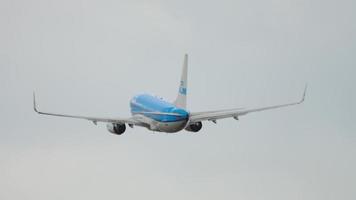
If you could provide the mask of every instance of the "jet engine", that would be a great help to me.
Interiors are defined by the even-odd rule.
[[[192,124],[191,124],[184,129],[191,132],[197,132],[201,130],[202,126],[202,122],[197,122]]]
[[[108,123],[107,126],[108,131],[111,133],[118,135],[122,135],[125,131],[126,129],[126,125],[124,124],[114,124]]]

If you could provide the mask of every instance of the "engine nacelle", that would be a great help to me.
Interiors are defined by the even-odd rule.
[[[118,135],[122,135],[125,131],[126,129],[126,125],[124,124],[114,124],[108,123],[107,126],[108,131],[111,133]]]
[[[197,132],[201,130],[202,126],[202,122],[197,122],[193,124],[191,124],[184,129],[191,132]]]

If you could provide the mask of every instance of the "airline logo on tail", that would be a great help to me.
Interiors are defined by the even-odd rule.
[[[180,94],[185,95],[187,94],[187,88],[185,86],[184,81],[181,81],[179,91]]]

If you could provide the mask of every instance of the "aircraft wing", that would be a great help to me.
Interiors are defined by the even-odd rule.
[[[203,121],[212,121],[216,124],[216,120],[227,118],[233,118],[238,119],[239,116],[245,115],[249,113],[275,109],[285,107],[296,105],[300,104],[304,102],[307,88],[307,85],[304,90],[303,96],[301,100],[297,102],[284,104],[277,105],[264,107],[248,109],[236,108],[238,109],[221,110],[205,112],[194,113],[194,112],[190,114],[190,124]]]
[[[83,119],[91,121],[95,124],[97,124],[97,122],[102,122],[120,124],[125,124],[140,125],[140,122],[132,118],[111,118],[93,117],[84,116],[74,115],[60,114],[56,113],[42,112],[38,110],[35,97],[35,94],[33,94],[33,108],[36,113],[43,115],[55,116],[60,117],[74,118],[79,119]]]

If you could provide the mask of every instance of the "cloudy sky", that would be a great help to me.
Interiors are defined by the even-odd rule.
[[[356,139],[355,76],[356,29],[355,0],[236,0],[208,1],[192,0],[153,1],[87,0],[0,0],[0,124],[0,199],[28,200],[61,199],[211,199],[332,200],[337,199],[352,200],[356,198]],[[106,131],[105,124],[94,125],[86,121],[38,116],[32,111],[32,91],[36,90],[40,109],[47,111],[94,116],[123,117],[129,116],[129,99],[138,92],[151,92],[172,101],[176,95],[184,53],[189,53],[189,110],[194,111],[239,107],[261,106],[298,100],[307,81],[310,86],[305,104],[291,108],[248,115],[237,122],[231,119],[205,124],[202,131],[196,134],[185,132],[173,135],[155,134],[141,128],[130,129],[122,136],[111,135]]]

